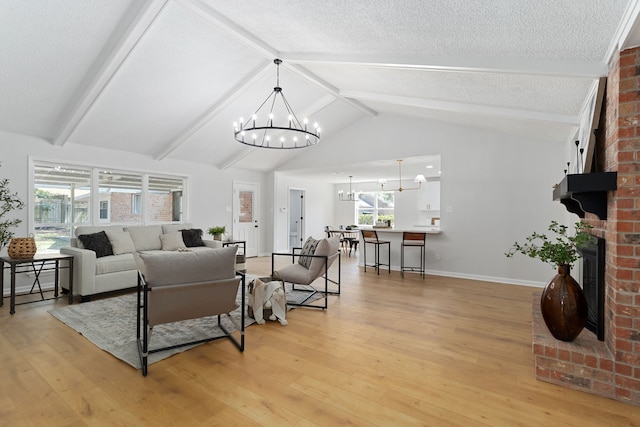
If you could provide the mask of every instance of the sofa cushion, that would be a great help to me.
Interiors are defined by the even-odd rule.
[[[79,235],[78,238],[82,243],[84,248],[95,252],[97,258],[113,255],[112,247],[110,242],[105,231],[101,231],[96,233]]]
[[[205,245],[202,239],[203,231],[202,229],[183,229],[179,231],[181,231],[183,240],[187,248],[188,247],[192,247],[205,246]]]
[[[179,231],[183,229],[191,229],[193,224],[189,223],[183,223],[181,224],[163,224],[162,227],[162,232],[163,234],[167,234],[173,232]]]
[[[162,246],[162,251],[174,251],[186,247],[182,237],[182,233],[178,231],[160,235]]]
[[[117,255],[101,258],[96,260],[96,275],[125,271],[136,270],[137,268],[132,252],[127,254]]]
[[[76,227],[73,234],[77,237],[81,235],[91,234],[96,233],[101,231],[105,231],[123,232],[123,226],[111,225],[105,225],[103,226],[80,226]],[[79,248],[85,248],[79,238],[76,242]]]
[[[155,286],[212,281],[231,278],[235,277],[235,258],[237,247],[233,246],[224,248],[182,252],[151,252],[145,251],[134,253],[134,258],[148,285]]]
[[[116,255],[128,253],[131,253],[135,251],[135,246],[131,237],[130,233],[124,231],[120,232],[111,230],[106,230],[107,237],[108,237],[113,249],[113,253]]]
[[[134,243],[136,251],[151,250],[162,250],[162,244],[160,239],[160,235],[163,234],[161,225],[148,225],[146,226],[136,226],[126,227],[125,230],[129,232]]]

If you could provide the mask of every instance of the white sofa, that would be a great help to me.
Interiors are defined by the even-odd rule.
[[[184,229],[192,229],[191,224],[166,224],[164,225],[130,226],[80,226],[75,229],[75,237],[70,240],[70,247],[60,248],[60,254],[74,255],[73,288],[73,294],[80,296],[82,301],[88,301],[91,295],[123,289],[133,288],[137,287],[137,267],[134,257],[134,252],[145,251],[151,251],[176,250],[175,234]],[[85,248],[78,236],[98,233],[104,231],[112,244],[114,255],[98,257],[94,251]],[[222,247],[222,241],[202,239],[205,246],[187,247],[189,251],[204,251]],[[62,269],[60,282],[64,288],[68,282],[68,269]],[[245,269],[244,265],[236,264],[237,269]]]

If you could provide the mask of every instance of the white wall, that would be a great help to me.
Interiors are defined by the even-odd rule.
[[[561,180],[566,162],[566,143],[518,137],[417,118],[381,114],[374,118],[364,118],[289,162],[277,172],[268,174],[236,169],[222,171],[213,166],[165,159],[160,162],[145,156],[70,144],[58,148],[39,138],[0,132],[0,145],[2,149],[0,176],[11,179],[11,188],[29,202],[28,173],[28,156],[44,160],[78,163],[131,170],[184,175],[189,176],[191,187],[187,219],[200,229],[219,224],[231,224],[232,214],[224,209],[232,204],[232,180],[261,183],[262,204],[259,254],[264,255],[288,249],[288,214],[277,209],[288,206],[289,187],[304,189],[307,197],[306,230],[308,236],[322,236],[324,226],[351,223],[346,203],[336,201],[335,185],[296,176],[295,170],[334,165],[340,158],[359,162],[436,154],[442,155],[441,198],[441,224],[444,234],[428,238],[427,267],[432,273],[516,283],[542,285],[554,271],[550,267],[522,256],[507,260],[503,253],[517,240],[521,240],[532,231],[544,231],[552,218],[567,224],[577,221],[577,216],[567,214],[561,204],[552,200],[552,186]],[[29,234],[27,218],[28,207],[19,214],[24,222],[15,230],[17,237]],[[451,206],[453,213],[445,212]]]
[[[57,147],[42,139],[23,135],[0,132],[0,147],[2,147],[0,178],[9,178],[11,191],[18,193],[27,206],[15,215],[24,221],[13,230],[16,237],[26,236],[33,231],[33,225],[28,223],[28,213],[31,208],[31,199],[32,189],[28,188],[29,174],[28,168],[30,155],[33,159],[119,169],[186,176],[190,179],[185,222],[191,222],[197,228],[205,229],[215,225],[225,225],[231,231],[232,221],[232,212],[227,212],[225,207],[233,205],[232,184],[234,180],[259,183],[262,194],[262,200],[271,200],[272,192],[265,185],[267,174],[238,169],[220,170],[213,166],[167,159],[160,161],[155,160],[148,156],[95,148],[69,143],[61,147]],[[260,230],[260,253],[270,252],[270,247],[272,228],[269,221],[268,207],[270,203],[263,202],[261,208],[261,223],[267,225]],[[7,254],[4,247],[2,254]]]
[[[374,118],[365,118],[287,163],[284,168],[291,173],[311,165],[315,167],[334,166],[341,158],[359,162],[437,154],[441,154],[441,224],[444,234],[428,238],[427,267],[432,273],[524,284],[543,285],[553,274],[552,267],[522,256],[507,259],[504,254],[516,240],[520,241],[533,231],[545,231],[551,219],[568,224],[575,222],[577,217],[568,215],[561,203],[552,201],[552,186],[562,179],[565,165],[565,142],[554,142],[518,137],[417,118],[381,114]],[[347,221],[344,216],[346,207],[338,205],[335,211],[333,224]],[[313,210],[308,213],[310,222],[327,222],[326,213],[322,211],[322,221],[317,221],[313,218],[317,213]],[[326,184],[331,190],[321,192],[336,200],[335,186]],[[275,190],[277,194],[286,190],[280,183],[276,183]],[[325,196],[308,192],[310,198]],[[276,233],[282,231],[275,226]]]
[[[273,249],[277,252],[283,252],[288,250],[289,218],[288,212],[282,212],[282,207],[289,208],[289,188],[305,190],[305,239],[309,237],[320,238],[325,236],[324,227],[334,223],[335,194],[332,185],[299,176],[276,172],[275,176],[274,209],[274,236]]]

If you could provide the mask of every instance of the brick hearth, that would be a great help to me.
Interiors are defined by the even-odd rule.
[[[593,228],[593,234],[606,240],[605,286],[605,341],[600,343],[592,332],[586,330],[572,343],[559,342],[549,334],[540,315],[539,295],[533,299],[533,349],[535,354],[536,374],[538,379],[585,391],[640,406],[640,47],[623,51],[612,62],[607,80],[606,99],[597,134],[595,171],[617,171],[617,190],[608,194],[607,220],[603,221],[588,213],[585,219]]]
[[[598,341],[595,334],[585,329],[573,342],[563,342],[553,337],[546,326],[542,317],[540,307],[540,293],[536,293],[533,298],[532,322],[533,348],[535,359],[537,379],[610,398],[615,398],[614,369],[614,358],[604,342]]]

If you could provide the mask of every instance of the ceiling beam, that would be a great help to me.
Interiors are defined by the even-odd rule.
[[[245,145],[239,146],[242,144],[238,143],[239,149],[235,152],[229,157],[217,165],[220,170],[224,171],[232,167],[253,152],[254,148]]]
[[[638,28],[636,24],[640,15],[640,0],[632,0],[628,5],[619,23],[618,27],[605,56],[604,61],[609,63],[614,54],[623,49],[634,47],[635,43],[631,42],[630,37],[634,35],[634,31],[637,38]]]
[[[448,111],[452,112],[504,117],[518,119],[559,123],[563,124],[580,126],[580,121],[578,116],[559,114],[554,114],[508,108],[445,101],[424,99],[356,91],[342,91],[343,95],[349,97],[405,106],[436,110]]]
[[[377,112],[356,100],[343,96],[340,90],[334,86],[299,65],[283,63],[288,69],[293,71],[301,77],[307,80],[334,96],[340,99],[371,117],[376,117]]]
[[[175,0],[180,4],[187,8],[202,18],[210,22],[225,32],[239,41],[272,61],[277,58],[281,59],[281,53],[260,39],[259,39],[210,7],[197,0]],[[283,65],[293,71],[300,76],[336,97],[341,99],[356,108],[373,117],[378,113],[357,101],[344,98],[339,94],[339,90],[301,66],[289,66],[284,60]]]
[[[133,18],[114,46],[101,62],[97,62],[92,69],[94,71],[87,74],[83,81],[88,83],[79,86],[79,94],[65,111],[53,139],[53,144],[60,147],[66,143],[81,121],[138,43],[147,31],[168,2],[168,0],[146,0],[141,7],[136,6],[136,11],[130,11]]]
[[[155,160],[161,160],[165,158],[188,140],[193,135],[221,112],[250,86],[269,72],[273,70],[273,65],[270,61],[259,65],[247,74],[244,79],[239,82],[215,103],[212,107],[186,128],[164,148],[155,155]],[[230,126],[230,136],[232,135]]]
[[[607,75],[609,69],[605,61],[576,61],[568,60],[558,61],[522,58],[512,59],[501,58],[439,57],[408,55],[352,55],[309,53],[283,53],[281,56],[284,61],[297,64],[338,65],[377,67],[387,68],[455,72],[478,72],[508,74],[519,74],[587,78],[597,78]]]
[[[175,0],[176,3],[181,5],[205,20],[211,23],[231,36],[272,61],[280,56],[278,51],[254,36],[227,18],[199,0]]]

